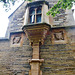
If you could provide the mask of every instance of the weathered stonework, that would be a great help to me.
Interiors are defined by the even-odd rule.
[[[57,15],[54,19],[51,17],[50,22],[50,24],[52,24],[48,31],[44,30],[47,27],[44,27],[45,22],[40,28],[39,24],[37,24],[37,27],[35,26],[36,24],[33,24],[32,27],[33,30],[29,29],[29,36],[28,34],[23,32],[22,27],[24,26],[24,22],[25,10],[26,12],[25,7],[27,3],[28,2],[26,2],[22,4],[15,12],[10,15],[9,20],[10,20],[7,31],[6,36],[5,38],[0,38],[0,75],[31,75],[36,75],[36,72],[39,75],[75,75],[75,26],[74,21],[72,16],[72,12],[68,12],[67,15],[64,11],[62,14]],[[58,0],[45,0],[48,1],[50,5],[51,4],[49,7],[50,7],[55,4]],[[37,40],[41,37],[44,39],[42,40],[40,39],[39,41],[40,43],[37,42]],[[53,20],[54,24],[54,26],[52,22]],[[41,33],[45,32],[44,33],[44,34]],[[29,38],[27,37],[30,36]],[[70,9],[69,11],[71,11]],[[63,21],[64,19],[64,23]],[[36,28],[36,30],[34,29]],[[38,33],[38,37],[37,35]],[[34,39],[33,37],[34,35]],[[37,61],[36,59],[37,57]],[[46,33],[46,36],[45,34]],[[39,36],[40,35],[42,36]],[[33,41],[34,40],[36,41]],[[61,42],[62,41],[64,42]]]
[[[24,35],[23,33],[15,33],[11,34],[11,42],[10,40],[11,47],[19,47],[23,45],[23,41]]]
[[[74,75],[75,73],[75,63],[74,65],[75,61],[75,57],[74,54],[75,56],[74,50],[75,52],[75,42],[73,45],[69,43],[65,44],[58,44],[52,45],[51,41],[50,38],[52,36],[48,35],[47,40],[46,38],[45,44],[41,47],[40,52],[40,58],[44,58],[45,61],[41,67],[42,71],[43,71],[43,75],[51,75],[49,74],[54,75]],[[50,41],[46,41],[49,40],[50,40]]]
[[[66,33],[65,28],[56,28],[58,29],[53,29],[52,32],[52,44],[65,44],[69,41],[66,40],[68,39]]]
[[[28,2],[27,1],[23,3],[9,16],[9,22],[6,34],[7,39],[9,36],[10,38],[10,33],[13,32],[21,32],[22,31],[22,27],[24,24],[24,19],[25,11],[25,7]],[[16,10],[17,10],[17,11],[16,12]],[[13,13],[14,13],[14,14],[13,15]]]
[[[0,41],[0,75],[16,75],[20,74],[21,75],[25,75],[23,74],[29,75],[29,73],[28,73],[30,69],[30,66],[28,62],[29,60],[27,59],[31,59],[32,55],[32,49],[30,45],[29,47],[29,41],[25,35],[23,39],[23,43],[22,47],[10,47],[11,45],[10,44],[10,40],[2,41]]]
[[[74,75],[75,73],[75,42],[74,40],[72,44],[72,42],[70,36],[74,35],[72,34],[72,30],[74,30],[74,27],[70,27],[72,28],[65,28],[67,34],[68,42],[67,44],[52,44],[51,39],[52,36],[51,35],[52,32],[48,32],[51,34],[48,34],[45,40],[43,45],[40,48],[40,59],[44,59],[44,63],[41,65],[42,75],[55,75],[53,74],[58,75]],[[10,47],[10,40],[0,40],[0,75],[13,75],[18,74],[25,75],[23,74],[28,75],[29,75],[30,67],[29,63],[29,59],[33,58],[32,57],[32,49],[30,45],[29,46],[29,41],[27,37],[25,35],[23,39],[23,43],[22,47]]]
[[[49,32],[50,25],[49,25],[45,23],[38,23],[40,24],[35,24],[33,27],[32,25],[26,26],[23,27],[23,30],[27,35],[30,41],[31,45],[33,49],[33,52],[32,59],[30,59],[31,70],[29,71],[29,75],[36,75],[34,74],[38,75],[42,75],[42,71],[40,70],[40,66],[44,60],[45,59],[39,59],[40,56],[39,51],[40,51],[39,47],[44,43],[44,38],[45,40],[48,30]]]

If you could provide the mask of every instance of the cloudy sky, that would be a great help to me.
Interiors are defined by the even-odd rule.
[[[21,2],[17,2],[14,6],[11,6],[11,10],[9,12],[5,12],[5,8],[4,10],[3,5],[4,4],[0,3],[0,37],[4,37],[6,32],[9,20],[8,21],[8,17],[20,4],[24,1],[20,0],[19,1]],[[75,6],[73,6],[73,9],[75,9]],[[74,13],[75,14],[75,10]],[[74,16],[75,16],[75,15],[74,15]]]
[[[4,34],[6,30],[8,23],[8,17],[7,19],[8,16],[6,12],[5,14],[5,10],[3,8],[2,3],[0,3],[0,38],[1,36],[4,37]]]
[[[0,37],[4,37],[6,32],[9,20],[8,21],[8,17],[20,4],[24,1],[22,0],[18,0],[21,2],[15,2],[17,3],[13,6],[12,4],[11,6],[11,10],[9,12],[5,12],[5,9],[3,7],[3,3],[0,3]]]

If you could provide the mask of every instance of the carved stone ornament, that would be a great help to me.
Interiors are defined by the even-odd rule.
[[[55,40],[64,40],[63,32],[61,31],[53,34],[55,35],[54,36]]]
[[[63,44],[67,43],[67,37],[66,32],[64,28],[59,28],[61,29],[53,29],[52,32],[52,44]]]
[[[12,34],[11,37],[11,47],[21,47],[23,43],[23,33],[18,33],[20,34],[15,33],[17,34]]]
[[[19,36],[14,36],[13,40],[12,40],[14,45],[15,44],[16,44],[20,43],[21,39],[21,37]]]

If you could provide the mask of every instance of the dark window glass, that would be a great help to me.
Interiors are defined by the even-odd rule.
[[[41,22],[41,14],[36,16],[37,20],[36,21],[37,23]]]
[[[30,14],[35,14],[35,10],[33,9],[34,10],[30,10]]]
[[[30,16],[30,23],[32,23],[32,16]]]
[[[41,8],[38,8],[37,11],[37,13],[41,13]]]

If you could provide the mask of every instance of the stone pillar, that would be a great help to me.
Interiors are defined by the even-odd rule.
[[[29,8],[27,8],[25,14],[24,21],[24,25],[28,24],[29,14]]]
[[[33,55],[32,59],[29,60],[31,66],[30,75],[42,75],[41,71],[42,72],[41,70],[40,72],[40,67],[41,63],[45,60],[41,59],[39,59],[39,41],[38,39],[36,43],[34,40],[33,44],[32,49],[33,47]]]
[[[38,62],[33,62],[29,65],[31,65],[31,75],[40,75],[40,65],[39,67],[40,63]]]
[[[38,43],[33,43],[33,59],[39,59],[39,43],[37,42]]]
[[[39,52],[39,46],[42,45],[46,36],[48,31],[49,31],[50,27],[51,26],[45,23],[43,23],[38,25],[36,24],[32,26],[31,25],[27,26],[27,25],[23,27],[23,30],[26,34],[30,41],[31,45],[33,49],[33,52],[32,59],[29,59],[29,62],[31,66],[31,71],[30,69],[29,75],[42,75],[42,71],[40,70],[40,66],[44,61],[44,59],[40,59],[39,56],[40,55]]]
[[[43,3],[42,12],[42,22],[44,22],[49,24],[49,15],[48,17],[46,13],[48,12],[48,5],[44,4]]]
[[[42,75],[42,71],[40,69],[41,64],[44,62],[44,59],[31,59],[29,60],[31,67],[31,69],[29,75]]]

